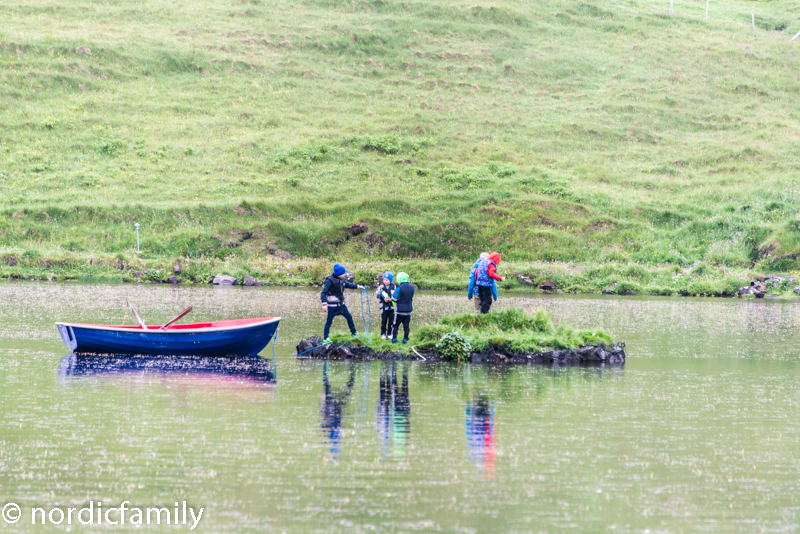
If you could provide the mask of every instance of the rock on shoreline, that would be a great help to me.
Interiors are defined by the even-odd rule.
[[[471,353],[471,363],[533,363],[567,365],[598,365],[602,364],[619,365],[624,364],[626,357],[624,349],[625,343],[618,343],[607,346],[601,342],[596,345],[589,345],[574,349],[553,350],[526,354],[513,353],[502,349],[488,348],[478,353]]]
[[[529,363],[559,365],[623,365],[626,359],[624,342],[609,346],[599,343],[574,349],[555,350],[525,354],[515,353],[502,349],[488,348],[480,352],[472,352],[470,359],[470,363]],[[384,352],[376,352],[370,347],[359,345],[346,345],[339,347],[332,344],[322,345],[322,339],[316,336],[312,336],[301,341],[296,347],[296,355],[301,358],[329,360],[343,360],[366,361],[376,360],[441,362],[441,358],[435,352],[419,350],[408,354],[390,351]]]

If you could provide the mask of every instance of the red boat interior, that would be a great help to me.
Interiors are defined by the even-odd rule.
[[[218,328],[244,326],[259,323],[270,320],[275,319],[275,317],[263,317],[261,318],[254,318],[233,320],[215,321],[203,323],[181,324],[175,324],[168,326],[166,330],[200,329],[201,328]],[[80,325],[101,327],[112,328],[141,329],[141,325],[106,325],[79,323],[73,323],[71,324]],[[160,329],[162,325],[147,325],[147,330],[156,330]]]

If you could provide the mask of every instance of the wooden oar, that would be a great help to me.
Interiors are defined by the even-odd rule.
[[[138,314],[135,309],[130,303],[126,301],[127,304],[130,310],[137,320],[141,326],[143,330],[147,330],[147,328],[145,324]]]
[[[189,306],[178,315],[168,322],[161,327],[161,330],[165,330],[169,326],[192,311],[192,306]]]

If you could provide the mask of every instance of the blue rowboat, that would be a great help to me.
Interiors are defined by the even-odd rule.
[[[80,354],[131,354],[161,356],[218,356],[257,355],[269,344],[278,327],[280,317],[257,318],[189,324],[171,325],[164,329],[159,325],[149,326],[145,329],[141,326],[105,325],[57,322],[56,325],[63,341],[72,352]]]

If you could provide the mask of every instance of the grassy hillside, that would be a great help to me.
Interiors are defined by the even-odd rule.
[[[212,1],[12,0],[0,7],[0,275],[129,273],[124,266],[166,267],[177,259],[194,266],[181,276],[198,279],[215,270],[248,271],[282,281],[286,257],[303,266],[301,280],[321,275],[332,258],[379,270],[386,265],[415,267],[418,283],[446,287],[463,284],[464,268],[479,252],[495,248],[510,262],[502,267],[538,279],[549,277],[574,290],[595,291],[615,281],[638,291],[688,291],[691,283],[718,293],[760,272],[799,269],[800,225],[797,190],[800,177],[800,40],[787,42],[800,28],[800,1],[711,1],[707,22],[704,2],[677,0],[671,15],[668,1],[502,1],[448,4],[425,1],[231,0]],[[134,222],[142,223],[142,255],[136,256]]]

